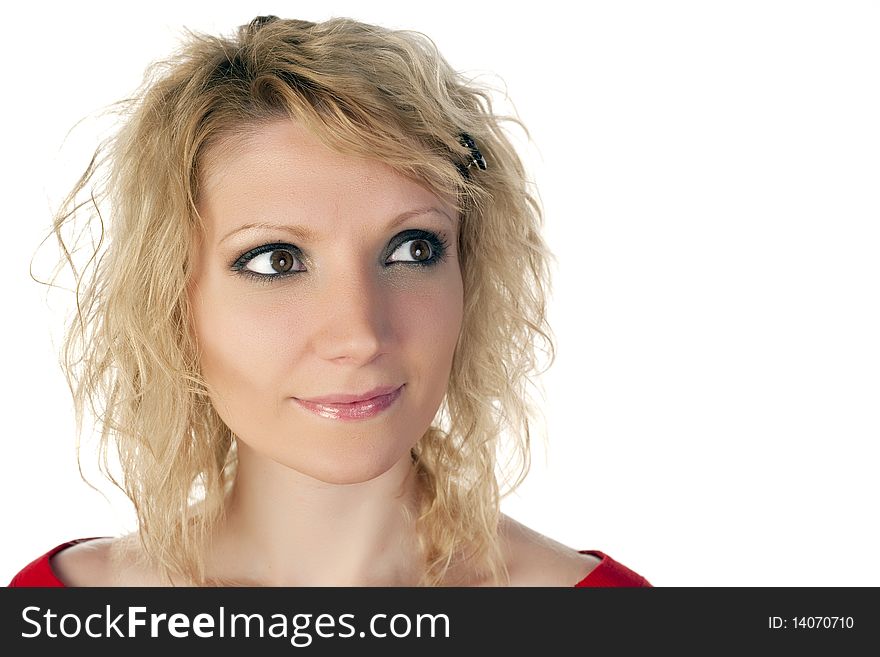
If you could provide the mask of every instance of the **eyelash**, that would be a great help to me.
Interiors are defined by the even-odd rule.
[[[285,273],[265,274],[252,271],[246,268],[247,263],[262,254],[281,250],[289,252],[302,265],[302,255],[300,249],[292,244],[277,242],[262,245],[248,251],[241,255],[232,263],[231,268],[235,273],[263,284],[268,284],[300,274],[307,273],[303,271],[290,271]],[[397,235],[394,239],[397,243],[390,251],[389,256],[399,249],[402,245],[414,240],[423,240],[431,246],[432,256],[427,261],[395,261],[388,265],[408,265],[422,268],[435,266],[446,259],[449,244],[444,233],[436,234],[428,231],[420,230],[408,230]]]

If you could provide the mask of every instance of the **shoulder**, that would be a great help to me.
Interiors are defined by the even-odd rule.
[[[155,583],[147,575],[145,570],[137,566],[138,562],[133,534],[122,538],[86,538],[67,542],[57,546],[28,565],[13,578],[9,586],[96,587],[151,585]]]
[[[527,527],[507,516],[502,515],[499,531],[506,554],[511,586],[534,586],[573,587],[589,576],[602,562],[602,558],[593,554],[587,554],[562,544]]]
[[[117,539],[109,538],[98,538],[79,542],[53,555],[50,559],[52,569],[59,580],[69,587],[100,586],[114,586],[114,576],[111,556],[113,547]]]
[[[59,577],[55,569],[56,557],[71,550],[79,550],[78,546],[102,541],[106,539],[82,538],[60,544],[33,560],[16,574],[10,582],[9,587],[63,587],[68,584],[63,578]]]
[[[647,579],[598,550],[576,550],[539,533],[502,514],[500,531],[507,555],[511,586],[607,587],[652,587]]]

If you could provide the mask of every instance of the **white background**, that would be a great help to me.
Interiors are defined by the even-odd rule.
[[[541,2],[519,10],[506,2],[259,2],[214,2],[72,3],[5,11],[2,86],[3,310],[0,392],[5,423],[0,499],[4,537],[0,546],[0,579],[4,583],[33,557],[72,537],[118,534],[131,525],[130,509],[115,496],[108,501],[80,481],[74,459],[74,416],[56,352],[67,295],[46,292],[28,276],[29,263],[48,227],[50,210],[88,162],[99,125],[89,118],[136,87],[147,64],[171,51],[183,26],[208,33],[226,32],[260,13],[319,20],[339,15],[429,34],[453,66],[503,88],[533,135],[531,144],[515,131],[546,211],[546,236],[557,258],[551,319],[558,339],[559,359],[544,379],[549,442],[546,457],[539,448],[528,482],[502,508],[517,519],[572,547],[603,550],[660,586],[880,586],[877,471],[880,386],[880,258],[880,185],[880,8],[872,2],[747,1],[729,2]],[[64,143],[67,130],[87,119]]]

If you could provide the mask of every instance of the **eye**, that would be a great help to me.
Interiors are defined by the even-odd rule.
[[[434,248],[428,239],[424,238],[408,239],[397,247],[393,253],[390,259],[400,261],[408,262],[423,263],[431,261],[434,254]]]
[[[244,267],[256,273],[267,275],[282,274],[289,272],[294,267],[295,258],[291,252],[283,249],[278,249],[265,252],[251,259]]]
[[[277,277],[302,271],[301,264],[298,259],[293,248],[284,244],[266,244],[241,256],[233,266],[234,270],[258,276]]]

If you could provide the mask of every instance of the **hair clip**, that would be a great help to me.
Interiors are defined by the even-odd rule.
[[[476,164],[479,169],[483,170],[487,170],[487,164],[485,159],[479,150],[473,138],[467,133],[462,132],[459,136],[459,142],[470,150],[471,161],[466,165],[457,165],[460,172],[467,178],[469,177],[469,170],[472,165]]]
[[[265,25],[272,22],[279,20],[278,16],[272,15],[264,15],[262,16],[258,16],[251,20],[248,26],[251,31],[257,31]]]

